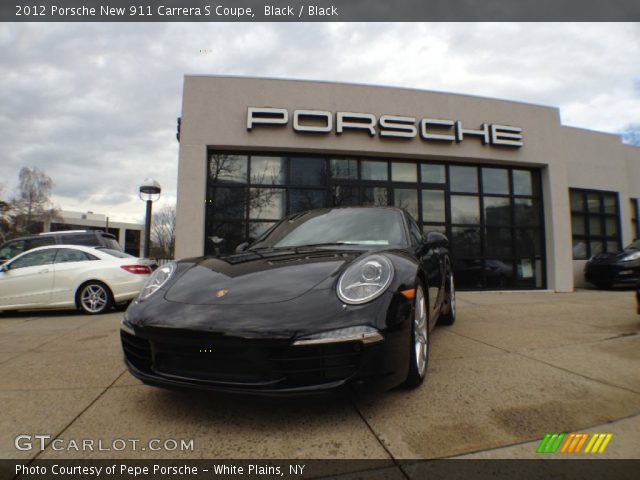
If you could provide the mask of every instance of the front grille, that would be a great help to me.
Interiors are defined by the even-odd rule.
[[[282,388],[320,384],[346,379],[355,373],[361,362],[362,346],[357,342],[334,344],[292,346],[289,340],[272,340],[250,339],[184,331],[174,331],[170,334],[154,331],[149,333],[151,348],[153,358],[151,368],[156,373],[163,376],[257,388]]]
[[[146,339],[131,335],[126,332],[121,330],[121,340],[125,356],[130,363],[139,370],[146,372],[151,372],[152,356],[150,342]]]

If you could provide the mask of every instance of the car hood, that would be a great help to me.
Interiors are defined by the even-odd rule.
[[[254,252],[246,252],[219,258],[208,257],[199,259],[171,285],[165,295],[166,301],[196,305],[246,305],[283,302],[299,297],[325,280],[338,274],[345,264],[350,263],[362,254],[361,250],[300,249],[282,249]]]
[[[615,263],[621,260],[625,257],[633,253],[637,252],[637,250],[631,249],[627,249],[623,251],[613,252],[608,252],[599,254],[590,259],[590,263],[605,263],[603,264]]]

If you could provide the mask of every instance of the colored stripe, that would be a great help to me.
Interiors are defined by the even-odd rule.
[[[577,454],[581,452],[582,447],[586,441],[589,437],[589,434],[585,434],[587,433],[583,434],[582,433],[582,437],[578,445],[577,445],[575,453]]]
[[[604,441],[601,446],[598,452],[599,453],[603,453],[605,450],[612,437],[612,435],[610,432],[608,435],[607,433]]]
[[[576,447],[580,440],[581,440],[582,436],[581,434],[574,434],[574,437],[570,447],[569,448],[568,452],[573,454]]]
[[[598,437],[597,434],[594,434],[591,438],[585,450],[585,453],[590,453],[593,446]]]
[[[551,449],[547,449],[547,453],[555,453],[559,448],[562,443],[562,442],[566,436],[567,435],[563,433],[561,434],[557,434],[557,438]]]
[[[560,453],[565,453],[568,449],[570,444],[571,444],[575,437],[575,434],[572,433],[567,436],[566,440],[563,445],[560,451]]]
[[[597,438],[592,448],[592,453],[597,453],[598,450],[602,442],[606,436],[607,435],[601,434],[596,434]]]
[[[547,443],[551,437],[551,434],[547,433],[543,438],[540,443],[537,450],[536,449],[536,453],[543,453],[545,452],[545,448]]]

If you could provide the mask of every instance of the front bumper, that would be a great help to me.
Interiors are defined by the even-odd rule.
[[[133,336],[130,331],[121,330],[121,338],[126,364],[132,375],[149,385],[169,388],[190,389],[269,396],[325,393],[351,387],[358,391],[380,391],[388,389],[403,381],[407,371],[394,360],[400,352],[393,351],[399,347],[396,334],[380,342],[366,344],[356,341],[314,345],[293,345],[291,341],[279,339],[249,339],[217,334],[169,329],[138,329]]]
[[[606,284],[611,285],[621,283],[636,283],[640,278],[640,266],[634,265],[629,266],[618,264],[598,264],[594,263],[585,265],[585,279],[591,283],[596,284]]]

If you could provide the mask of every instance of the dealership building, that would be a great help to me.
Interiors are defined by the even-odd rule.
[[[313,208],[356,205],[388,205],[404,207],[425,231],[441,231],[450,239],[457,284],[460,289],[547,289],[565,293],[584,284],[582,272],[587,259],[602,252],[615,251],[639,237],[640,148],[622,144],[619,136],[563,126],[557,108],[471,96],[388,87],[308,81],[209,76],[185,76],[179,135],[180,147],[178,183],[176,258],[230,252],[240,243],[257,237],[285,215]]]

